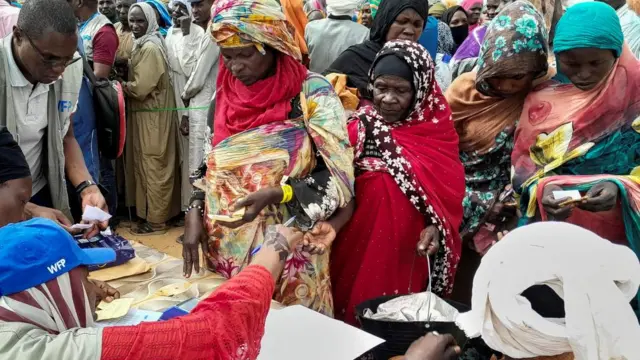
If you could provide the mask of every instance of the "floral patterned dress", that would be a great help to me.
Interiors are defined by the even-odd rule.
[[[460,157],[465,169],[466,190],[463,205],[464,212],[463,219],[463,227],[461,233],[463,238],[468,234],[474,234],[484,222],[486,216],[493,205],[510,180],[511,153],[514,145],[513,128],[509,128],[499,133],[495,140],[495,144],[488,152],[481,154],[476,151],[460,153]]]

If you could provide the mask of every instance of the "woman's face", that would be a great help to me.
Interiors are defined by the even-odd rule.
[[[487,20],[492,21],[499,12],[499,8],[501,4],[501,0],[487,0],[486,7],[486,16]]]
[[[503,97],[509,97],[531,89],[535,75],[531,73],[526,74],[522,74],[509,77],[494,77],[486,80],[489,84],[494,92]]]
[[[616,61],[613,51],[604,49],[588,48],[581,48],[561,52],[557,55],[558,67],[560,72],[569,78],[574,85],[581,90],[586,91],[590,90],[597,86],[611,71]]]
[[[464,26],[468,24],[468,19],[466,14],[462,11],[457,11],[453,16],[449,24],[450,27],[455,27]]]
[[[476,24],[479,20],[482,12],[482,2],[481,2],[474,4],[469,10],[469,24],[472,25]]]
[[[412,84],[405,79],[396,76],[386,75],[382,75],[375,80],[373,86],[373,99],[374,105],[379,114],[384,118],[385,122],[392,123],[404,120],[408,116],[411,109],[412,102],[414,95]]]
[[[399,40],[408,40],[413,42],[417,42],[424,28],[424,20],[414,9],[406,9],[397,16],[393,24],[389,28],[386,38],[386,41]]]
[[[145,35],[147,31],[148,26],[148,22],[144,14],[144,13],[140,7],[134,7],[129,13],[128,18],[128,22],[133,34],[134,38],[139,38]]]
[[[275,70],[275,51],[265,48],[266,52],[263,56],[254,45],[240,48],[222,48],[221,52],[224,65],[232,74],[246,86],[250,86],[263,79],[273,74]]]
[[[0,228],[8,224],[20,222],[24,220],[24,215],[25,205],[30,201],[32,190],[32,180],[30,176],[26,178],[16,179],[10,180],[0,184]]]
[[[366,27],[370,28],[373,20],[371,11],[370,4],[366,3],[360,10],[361,20],[362,25],[366,26]]]

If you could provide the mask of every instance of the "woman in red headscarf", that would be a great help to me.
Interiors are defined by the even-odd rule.
[[[429,281],[430,270],[433,291],[442,296],[448,295],[452,288],[456,267],[460,257],[461,243],[458,231],[462,217],[462,201],[465,189],[463,168],[458,156],[458,137],[454,128],[449,107],[434,78],[434,64],[427,52],[421,45],[407,41],[393,41],[386,44],[373,63],[369,87],[373,95],[374,104],[360,109],[349,125],[350,140],[355,147],[356,188],[356,209],[350,221],[339,234],[332,247],[331,270],[334,294],[335,316],[349,323],[355,324],[354,307],[363,301],[380,296],[424,291]],[[429,269],[427,257],[433,258]]]

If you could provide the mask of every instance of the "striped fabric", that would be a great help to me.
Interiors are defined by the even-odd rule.
[[[0,297],[0,322],[17,322],[35,325],[52,334],[57,334],[66,330],[79,327],[84,328],[94,326],[93,315],[83,283],[83,270],[77,268],[46,283],[39,285],[18,293]]]

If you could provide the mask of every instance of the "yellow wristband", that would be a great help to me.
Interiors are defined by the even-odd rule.
[[[281,201],[282,204],[287,203],[292,200],[293,196],[293,190],[291,186],[289,185],[283,185],[281,188],[283,192],[283,197]]]

